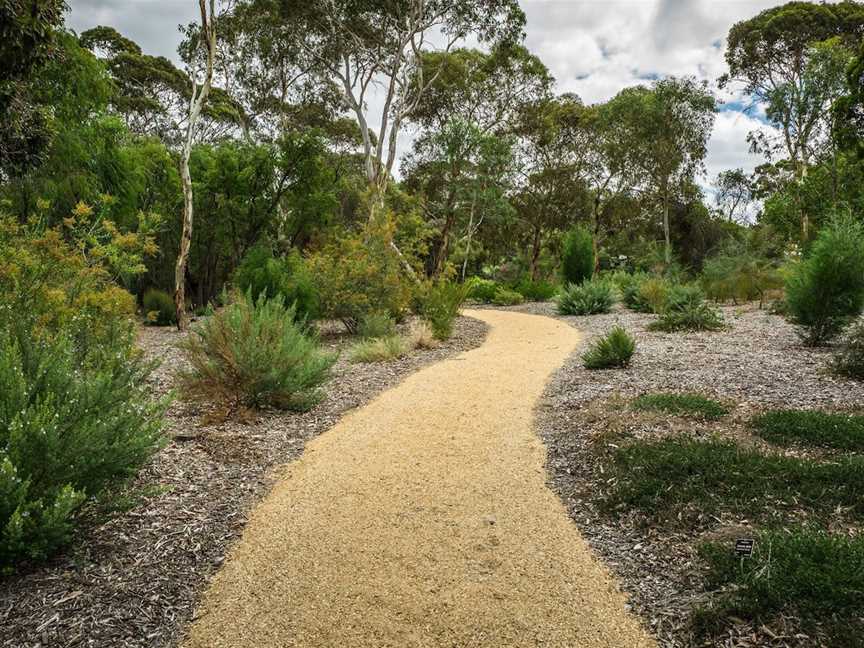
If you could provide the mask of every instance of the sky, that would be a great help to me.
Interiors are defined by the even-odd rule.
[[[768,0],[519,0],[527,16],[526,44],[550,69],[557,81],[559,92],[576,92],[586,104],[606,100],[624,88],[667,76],[693,76],[708,82],[719,98],[727,102],[720,110],[710,143],[706,176],[700,184],[707,185],[721,170],[740,167],[748,171],[761,162],[760,157],[748,153],[747,132],[764,127],[757,116],[743,113],[736,95],[717,89],[716,80],[726,69],[723,55],[726,35],[733,24],[779,3]],[[67,24],[78,32],[96,25],[111,25],[140,44],[145,52],[176,59],[176,49],[180,39],[177,26],[197,18],[197,2],[193,0],[67,0],[70,6]],[[403,139],[401,149],[409,143]]]

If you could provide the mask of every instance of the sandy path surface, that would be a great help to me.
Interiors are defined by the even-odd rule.
[[[532,428],[533,410],[551,373],[573,352],[581,337],[569,325],[547,318],[501,311],[466,312],[490,324],[490,336],[481,347],[422,370],[352,414],[308,445],[302,458],[290,464],[270,495],[253,511],[248,526],[206,594],[186,644],[187,648],[256,647],[407,647],[532,646],[580,648],[608,647],[635,648],[655,645],[625,608],[625,600],[608,572],[592,554],[556,496],[546,487],[545,450]]]

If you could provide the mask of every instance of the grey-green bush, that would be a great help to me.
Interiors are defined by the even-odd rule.
[[[582,355],[583,365],[588,369],[599,369],[620,368],[628,366],[635,351],[636,345],[635,339],[621,326],[615,326],[606,336],[594,342]]]
[[[574,315],[583,316],[608,313],[615,303],[612,283],[604,280],[588,280],[579,285],[570,285],[563,289],[557,300],[558,312],[563,315]]]
[[[283,296],[267,299],[263,294],[255,300],[247,293],[202,322],[181,345],[192,368],[180,375],[183,395],[188,399],[215,406],[217,415],[226,416],[243,409],[268,407],[300,411],[309,410],[320,398],[319,387],[327,380],[331,368],[336,359],[335,355],[321,350],[316,339],[296,319],[295,306],[286,306]]]
[[[583,227],[577,227],[568,232],[564,239],[561,263],[561,271],[564,285],[571,284],[578,285],[593,276],[595,263],[593,247],[593,238],[590,232]]]
[[[467,285],[443,281],[427,287],[423,292],[420,298],[420,315],[431,327],[434,337],[438,340],[446,340],[450,338],[453,332],[453,324],[468,295],[469,289]]]
[[[861,313],[864,306],[864,224],[848,215],[837,217],[819,233],[807,258],[797,266],[786,283],[786,301],[790,318],[799,328],[800,335],[806,344],[816,346],[824,344],[835,338]]]
[[[359,322],[357,331],[357,335],[364,340],[384,338],[395,334],[396,326],[391,316],[385,312],[372,312],[362,317]]]
[[[853,326],[836,350],[831,361],[831,368],[836,374],[857,380],[864,380],[864,322]]]

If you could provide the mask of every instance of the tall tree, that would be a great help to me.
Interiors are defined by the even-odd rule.
[[[206,48],[206,60],[203,71],[203,80],[200,86],[197,84],[198,70],[194,65],[190,72],[190,79],[192,83],[186,134],[180,160],[182,185],[184,197],[183,222],[179,251],[175,272],[175,291],[174,298],[179,330],[185,330],[188,326],[185,295],[186,271],[192,235],[194,202],[192,181],[189,168],[189,163],[197,124],[211,87],[215,62],[217,38],[217,18],[215,10],[215,0],[209,0],[209,12],[206,0],[198,0],[201,17],[201,35],[200,46]]]
[[[721,88],[735,81],[765,109],[767,117],[780,132],[780,143],[764,132],[758,133],[751,138],[754,148],[770,155],[778,149],[784,150],[794,168],[796,181],[800,183],[829,137],[831,129],[831,106],[844,90],[844,68],[851,56],[851,48],[857,45],[864,34],[864,4],[845,0],[837,4],[801,2],[791,2],[762,12],[753,18],[734,25],[729,34],[726,53],[729,73],[720,78]],[[803,239],[809,239],[809,224],[806,212],[801,210],[801,234]]]

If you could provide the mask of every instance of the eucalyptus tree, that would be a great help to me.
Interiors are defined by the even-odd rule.
[[[764,109],[766,116],[779,132],[779,139],[766,132],[755,133],[751,138],[752,147],[770,157],[780,151],[785,152],[794,167],[794,179],[800,183],[813,163],[830,140],[832,125],[832,105],[844,93],[844,73],[854,48],[864,36],[864,5],[846,0],[837,4],[801,2],[792,2],[763,11],[754,18],[735,24],[729,34],[726,53],[729,73],[720,78],[721,88],[736,83]],[[804,239],[809,238],[809,224],[806,212],[801,210],[801,232]]]
[[[749,209],[755,199],[754,179],[740,168],[723,171],[719,173],[714,183],[715,195],[715,203],[720,214],[726,221],[743,224],[749,220]]]

